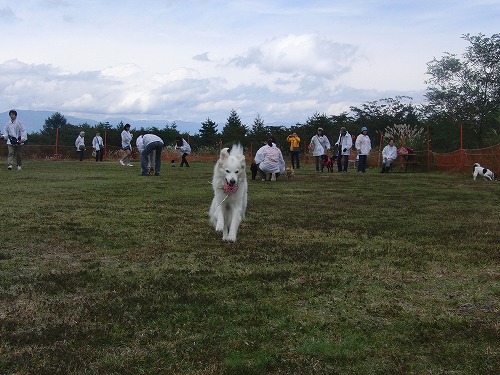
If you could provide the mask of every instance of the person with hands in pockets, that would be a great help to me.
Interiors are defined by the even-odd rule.
[[[342,172],[347,173],[348,169],[348,165],[350,153],[352,146],[352,138],[351,136],[345,127],[341,127],[339,136],[338,140],[335,145],[338,147],[338,151],[337,162],[338,172]]]
[[[371,150],[371,141],[368,135],[367,136],[368,131],[367,127],[362,127],[361,132],[356,139],[355,145],[358,155],[359,159],[358,166],[358,173],[365,173],[366,171],[367,158]]]

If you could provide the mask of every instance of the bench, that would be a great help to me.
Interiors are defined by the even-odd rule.
[[[397,159],[392,163],[391,167],[391,171],[395,171],[395,167],[396,169],[398,166],[400,171],[406,173],[408,170],[410,166],[411,168],[411,172],[415,172],[415,166],[419,165],[418,164],[418,158],[416,154],[412,153],[413,154],[399,154]]]

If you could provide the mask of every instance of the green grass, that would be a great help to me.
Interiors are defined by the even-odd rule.
[[[0,374],[465,374],[493,374],[499,372],[498,338],[500,185],[496,182],[472,181],[471,175],[410,173],[383,175],[372,169],[366,174],[316,174],[311,166],[302,167],[292,181],[265,182],[249,181],[248,210],[235,244],[225,243],[209,224],[207,214],[212,195],[210,183],[213,163],[192,163],[191,169],[170,168],[166,162],[161,177],[140,177],[138,167],[124,168],[115,163],[26,161],[22,172],[0,169],[1,221],[0,266]]]

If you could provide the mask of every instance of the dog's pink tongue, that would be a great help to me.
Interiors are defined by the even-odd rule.
[[[224,183],[224,191],[229,194],[234,194],[238,189],[238,185],[236,184],[230,185],[226,180]]]

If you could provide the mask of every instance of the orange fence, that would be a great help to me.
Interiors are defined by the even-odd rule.
[[[447,153],[436,153],[429,150],[425,151],[418,151],[414,153],[416,162],[408,171],[419,171],[426,172],[436,170],[444,171],[465,172],[471,170],[474,163],[478,163],[496,172],[500,172],[500,144],[482,149],[465,149]],[[58,146],[57,151],[55,145],[39,145],[25,144],[23,148],[23,158],[27,159],[62,160],[78,159],[75,147],[71,146]],[[218,157],[218,150],[211,151],[195,152],[189,155],[189,161],[216,161]],[[122,154],[121,148],[114,146],[106,146],[105,160],[118,160]],[[376,168],[380,167],[380,150],[373,150],[368,159],[368,168]],[[166,161],[174,160],[180,163],[180,153],[170,148],[166,148],[161,158]],[[300,153],[301,162],[305,165],[314,163],[314,157],[307,153]],[[396,169],[406,169],[405,161],[399,155],[396,165]],[[249,147],[247,151],[248,159],[252,161],[255,148]],[[7,147],[0,147],[0,157],[7,158]],[[88,148],[85,152],[85,159],[92,160],[92,149]],[[283,155],[287,164],[290,164],[289,150],[284,150]],[[351,150],[350,162],[351,166],[355,164],[355,153]],[[132,156],[136,159],[140,156],[136,149]]]
[[[464,149],[445,154],[431,153],[432,161],[431,163],[434,168],[438,170],[467,172],[468,170],[472,170],[472,165],[478,162],[481,166],[486,167],[496,172],[500,171],[500,144],[482,149],[475,149],[471,150]]]

